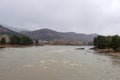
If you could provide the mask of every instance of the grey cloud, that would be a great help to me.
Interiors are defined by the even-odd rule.
[[[53,29],[59,31],[72,31],[80,33],[93,33],[106,34],[104,35],[111,34],[120,34],[119,30],[120,22],[120,1],[118,0],[1,0],[0,3],[0,22],[1,24],[5,24],[11,26],[20,28],[21,27],[33,30],[36,29],[44,28],[48,28]]]

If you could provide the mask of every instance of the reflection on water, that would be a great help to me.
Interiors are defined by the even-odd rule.
[[[0,50],[0,80],[120,80],[119,73],[120,75],[120,57],[104,55],[105,54],[99,55],[98,53],[94,53],[94,51],[88,49],[91,47],[87,46],[81,46],[85,48],[85,50],[74,50],[80,46],[43,46],[41,47],[36,47],[18,48],[8,48]]]

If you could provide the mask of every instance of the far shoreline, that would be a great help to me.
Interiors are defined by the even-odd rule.
[[[18,47],[26,47],[39,46],[45,46],[43,45],[14,45],[7,44],[3,45],[0,45],[0,48],[6,48],[15,47],[13,48]]]
[[[15,45],[7,44],[1,45],[0,43],[0,48],[13,47],[23,47],[36,46],[44,46],[48,45],[49,47],[49,45],[54,46],[92,46],[90,45],[69,45],[63,44],[65,45],[61,44],[63,45],[55,44],[37,44],[25,45]]]

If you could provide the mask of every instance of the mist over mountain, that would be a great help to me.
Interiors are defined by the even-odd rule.
[[[0,26],[0,34],[15,34],[17,33],[1,25]]]
[[[11,36],[12,35],[16,35],[21,36],[23,35],[15,31],[11,30],[11,27],[10,29],[5,26],[1,25],[0,26],[0,34],[3,35],[1,34],[6,34]]]
[[[18,28],[9,26],[2,24],[3,27],[4,25],[4,27],[16,32],[27,31],[31,31],[25,28]]]
[[[31,31],[29,30],[24,28],[20,28],[8,27],[10,29],[16,32],[28,31]]]
[[[61,40],[59,39],[66,40],[70,40],[74,41],[78,40],[82,42],[93,42],[94,37],[98,36],[96,35],[98,34],[84,34],[72,32],[60,32],[49,29],[39,29],[41,30],[29,31],[22,31],[21,33],[35,39],[42,40],[50,41],[57,40]]]

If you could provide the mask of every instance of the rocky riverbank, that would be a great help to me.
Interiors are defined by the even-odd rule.
[[[110,54],[108,55],[116,56],[120,56],[120,51],[116,51],[110,48],[111,49],[105,48],[107,49],[99,49],[95,47],[91,48],[91,50],[93,50],[97,53]]]

